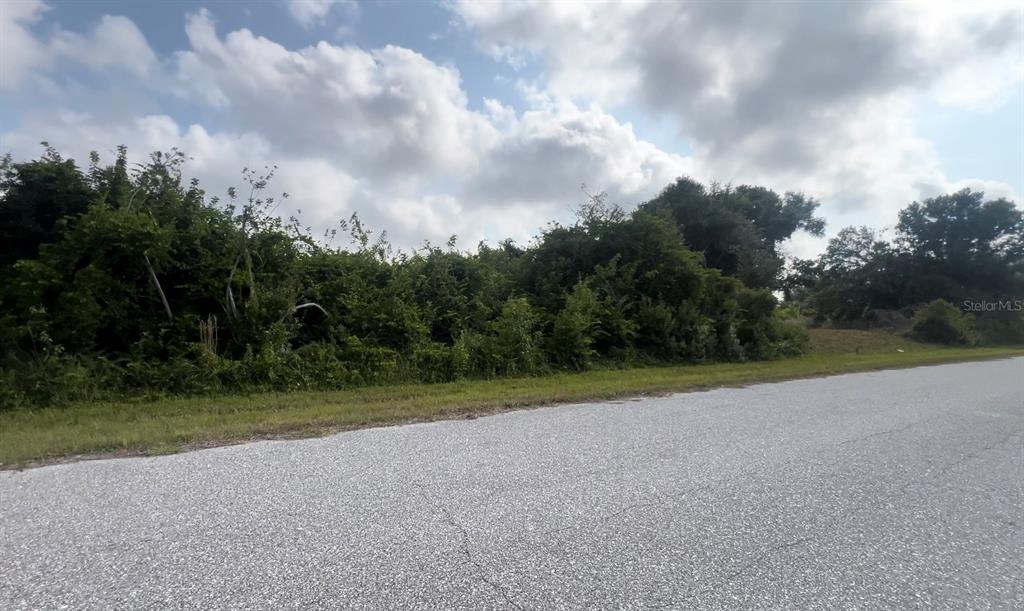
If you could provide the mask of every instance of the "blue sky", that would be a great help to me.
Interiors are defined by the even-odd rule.
[[[581,183],[628,207],[644,201],[682,173],[707,181],[764,184],[778,190],[801,190],[819,199],[833,232],[847,224],[888,225],[909,201],[968,186],[1019,201],[1024,189],[1024,15],[1021,3],[690,3],[364,2],[320,0],[245,2],[184,1],[154,2],[16,0],[0,5],[0,96],[0,148],[20,158],[36,156],[44,139],[79,159],[94,149],[108,155],[123,142],[138,159],[153,148],[179,147],[193,157],[188,170],[217,194],[238,181],[242,166],[279,165],[273,188],[290,192],[292,209],[314,228],[326,228],[355,211],[406,247],[458,233],[462,246],[509,236],[524,241],[549,219],[566,220],[582,198]],[[790,247],[795,254],[813,254],[823,243],[801,235]]]

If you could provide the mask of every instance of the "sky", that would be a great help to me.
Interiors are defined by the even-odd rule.
[[[185,172],[216,196],[242,183],[242,169],[278,166],[268,191],[290,194],[279,213],[297,216],[317,234],[355,213],[402,248],[444,243],[454,234],[463,249],[510,237],[524,244],[550,221],[568,222],[589,191],[629,209],[652,197],[677,177],[802,192],[818,199],[832,235],[847,224],[892,227],[900,209],[913,201],[969,187],[1022,204],[1024,191],[1024,2],[629,2],[357,2],[344,0],[196,1],[5,0],[0,8],[0,151],[22,161],[39,156],[41,140],[83,163],[94,149],[108,162],[122,143],[136,162],[156,150],[180,149],[190,157]],[[822,249],[824,241],[800,234],[785,246],[790,254],[809,257]]]

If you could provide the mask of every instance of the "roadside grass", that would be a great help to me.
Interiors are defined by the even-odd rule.
[[[145,454],[161,454],[263,438],[286,438],[316,436],[345,429],[480,415],[515,408],[702,389],[873,370],[1024,355],[1024,347],[951,348],[928,346],[878,332],[839,330],[811,330],[813,349],[805,356],[774,361],[601,370],[539,377],[371,387],[327,392],[301,392],[88,403],[59,408],[21,409],[0,413],[0,468],[17,468],[68,459]]]

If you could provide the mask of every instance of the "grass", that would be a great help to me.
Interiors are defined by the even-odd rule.
[[[512,408],[776,381],[841,373],[1024,355],[1024,347],[950,348],[922,345],[891,335],[874,332],[841,330],[812,330],[813,351],[801,357],[764,362],[652,367],[553,375],[542,377],[460,382],[447,384],[386,386],[327,392],[266,393],[257,395],[158,399],[150,401],[101,402],[54,408],[0,412],[0,468],[16,468],[72,458],[119,455],[158,454],[262,438],[314,436],[345,429],[408,422],[473,416]]]

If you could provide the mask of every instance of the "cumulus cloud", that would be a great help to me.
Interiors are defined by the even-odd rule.
[[[625,4],[512,2],[508,3],[479,3],[466,0],[448,4],[477,35],[482,50],[520,64],[528,56],[543,57],[548,86],[557,93],[585,96],[608,103],[642,100],[653,108],[681,113],[691,130],[707,129],[710,136],[728,126],[733,135],[764,125],[766,118],[791,120],[846,101],[933,82],[961,67],[1001,61],[1000,88],[1013,87],[1020,78],[1023,46],[1020,4],[1009,2],[973,3],[904,3],[874,2],[807,4],[757,2],[697,3],[636,2]],[[992,75],[975,75],[972,86]],[[992,83],[980,88],[984,93],[996,88]]]
[[[544,73],[515,100],[470,100],[457,68],[395,44],[372,49],[324,42],[294,48],[244,29],[219,33],[213,15],[205,10],[186,16],[184,48],[158,57],[134,23],[124,17],[106,16],[80,33],[42,22],[49,14],[40,2],[8,3],[0,13],[0,58],[5,90],[53,80],[51,94],[23,104],[3,135],[2,148],[22,157],[33,156],[43,138],[83,160],[91,148],[106,152],[122,142],[136,155],[175,146],[192,156],[188,171],[216,195],[239,183],[241,167],[280,166],[272,188],[293,195],[279,212],[297,214],[318,233],[357,210],[371,227],[384,228],[404,248],[458,234],[466,247],[481,239],[528,238],[549,219],[562,219],[582,200],[581,182],[625,205],[644,201],[677,176],[803,190],[825,201],[834,228],[846,222],[884,223],[908,201],[971,183],[1002,195],[1013,190],[993,181],[950,181],[930,143],[913,132],[914,96],[927,95],[944,104],[976,109],[999,103],[1020,84],[1020,20],[999,6],[979,10],[958,5],[927,12],[917,5],[850,3],[819,6],[757,3],[479,3],[451,5],[486,52],[516,67],[539,61]],[[622,109],[672,117],[695,148],[687,156],[657,148],[615,115]],[[105,89],[82,78],[71,96],[63,66],[119,74],[117,100],[101,104]],[[329,2],[294,2],[285,6],[303,26],[327,25],[329,16],[346,11]],[[802,254],[818,245],[802,242],[792,245]]]
[[[145,37],[131,20],[118,16],[105,16],[86,34],[72,32],[58,27],[53,29],[48,38],[37,38],[30,28],[45,15],[47,8],[41,1],[28,0],[23,2],[5,3],[0,10],[0,90],[14,90],[22,85],[25,80],[33,77],[40,78],[40,71],[52,69],[55,64],[64,62],[96,71],[113,70],[125,70],[137,77],[143,77],[153,70],[157,62],[156,55],[148,44]]]
[[[338,10],[350,18],[359,14],[359,4],[353,0],[285,0],[286,7],[290,15],[301,25],[308,28],[317,25],[324,25],[329,14],[334,10]]]
[[[933,148],[911,130],[915,96],[928,95],[943,103],[975,108],[999,103],[1021,87],[1024,35],[1021,5],[1015,3],[749,3],[494,3],[456,2],[448,5],[475,34],[481,49],[516,66],[533,59],[543,68],[542,84],[554,95],[601,102],[612,110],[638,104],[653,113],[673,117],[696,148],[691,162],[697,177],[736,182],[759,182],[785,189],[804,188],[826,201],[828,213],[865,222],[888,221],[907,201],[956,184],[945,178]]]
[[[115,69],[124,69],[138,77],[143,77],[154,68],[157,60],[145,37],[132,21],[126,17],[105,15],[88,35],[83,35],[58,29],[50,43],[50,50],[56,57],[80,63],[94,70]]]
[[[518,118],[506,119],[509,123],[499,143],[489,153],[480,171],[467,182],[464,193],[466,201],[527,205],[531,203],[566,206],[579,202],[582,196],[579,189],[580,183],[586,183],[592,190],[606,190],[613,201],[629,204],[650,198],[673,179],[692,170],[684,157],[667,153],[636,137],[631,126],[620,122],[596,106],[582,109],[567,99],[556,100],[543,96],[533,96],[532,105]]]
[[[240,168],[277,164],[276,189],[292,194],[288,205],[319,233],[357,210],[370,226],[387,229],[396,242],[408,248],[427,240],[438,243],[457,233],[465,245],[507,237],[525,240],[552,217],[564,218],[582,199],[581,182],[627,204],[642,200],[687,169],[685,158],[665,152],[637,137],[631,128],[596,106],[583,106],[536,91],[526,91],[526,111],[520,112],[496,100],[484,100],[479,111],[471,109],[457,69],[436,63],[409,49],[390,45],[373,50],[324,42],[294,50],[243,28],[220,35],[209,11],[189,15],[185,25],[189,46],[162,60],[142,54],[148,67],[159,66],[167,72],[151,79],[139,70],[137,88],[169,87],[181,103],[203,107],[220,119],[214,130],[199,124],[183,126],[168,112],[155,112],[134,116],[115,113],[72,111],[59,105],[23,111],[19,128],[4,134],[4,147],[23,157],[34,154],[43,138],[83,159],[92,148],[108,151],[122,142],[136,155],[176,146],[190,155],[189,172],[203,181],[211,194],[222,194],[229,185],[238,185]],[[109,56],[132,47],[150,48],[126,18],[106,16],[89,36],[62,31],[48,44],[63,54],[79,54],[86,66],[102,66]],[[97,40],[120,40],[96,53]]]
[[[1024,5],[1010,0],[994,1],[985,3],[939,2],[929,4],[921,3],[885,7],[910,25],[918,45],[918,54],[935,67],[934,78],[929,93],[942,103],[972,109],[987,109],[1005,102],[1009,96],[1020,89],[1024,80]]]
[[[258,130],[268,136],[283,153],[308,152],[331,156],[365,174],[390,178],[435,171],[465,171],[475,163],[477,152],[496,139],[496,131],[486,118],[470,110],[456,69],[438,65],[412,50],[390,45],[370,52],[354,46],[337,46],[324,42],[295,51],[244,29],[230,32],[221,40],[208,11],[189,16],[186,29],[192,48],[176,55],[180,90],[226,112],[224,117],[240,130]]]
[[[29,28],[40,19],[46,7],[41,1],[32,1],[5,4],[0,9],[0,91],[15,89],[32,69],[45,62],[44,46],[35,37]]]

